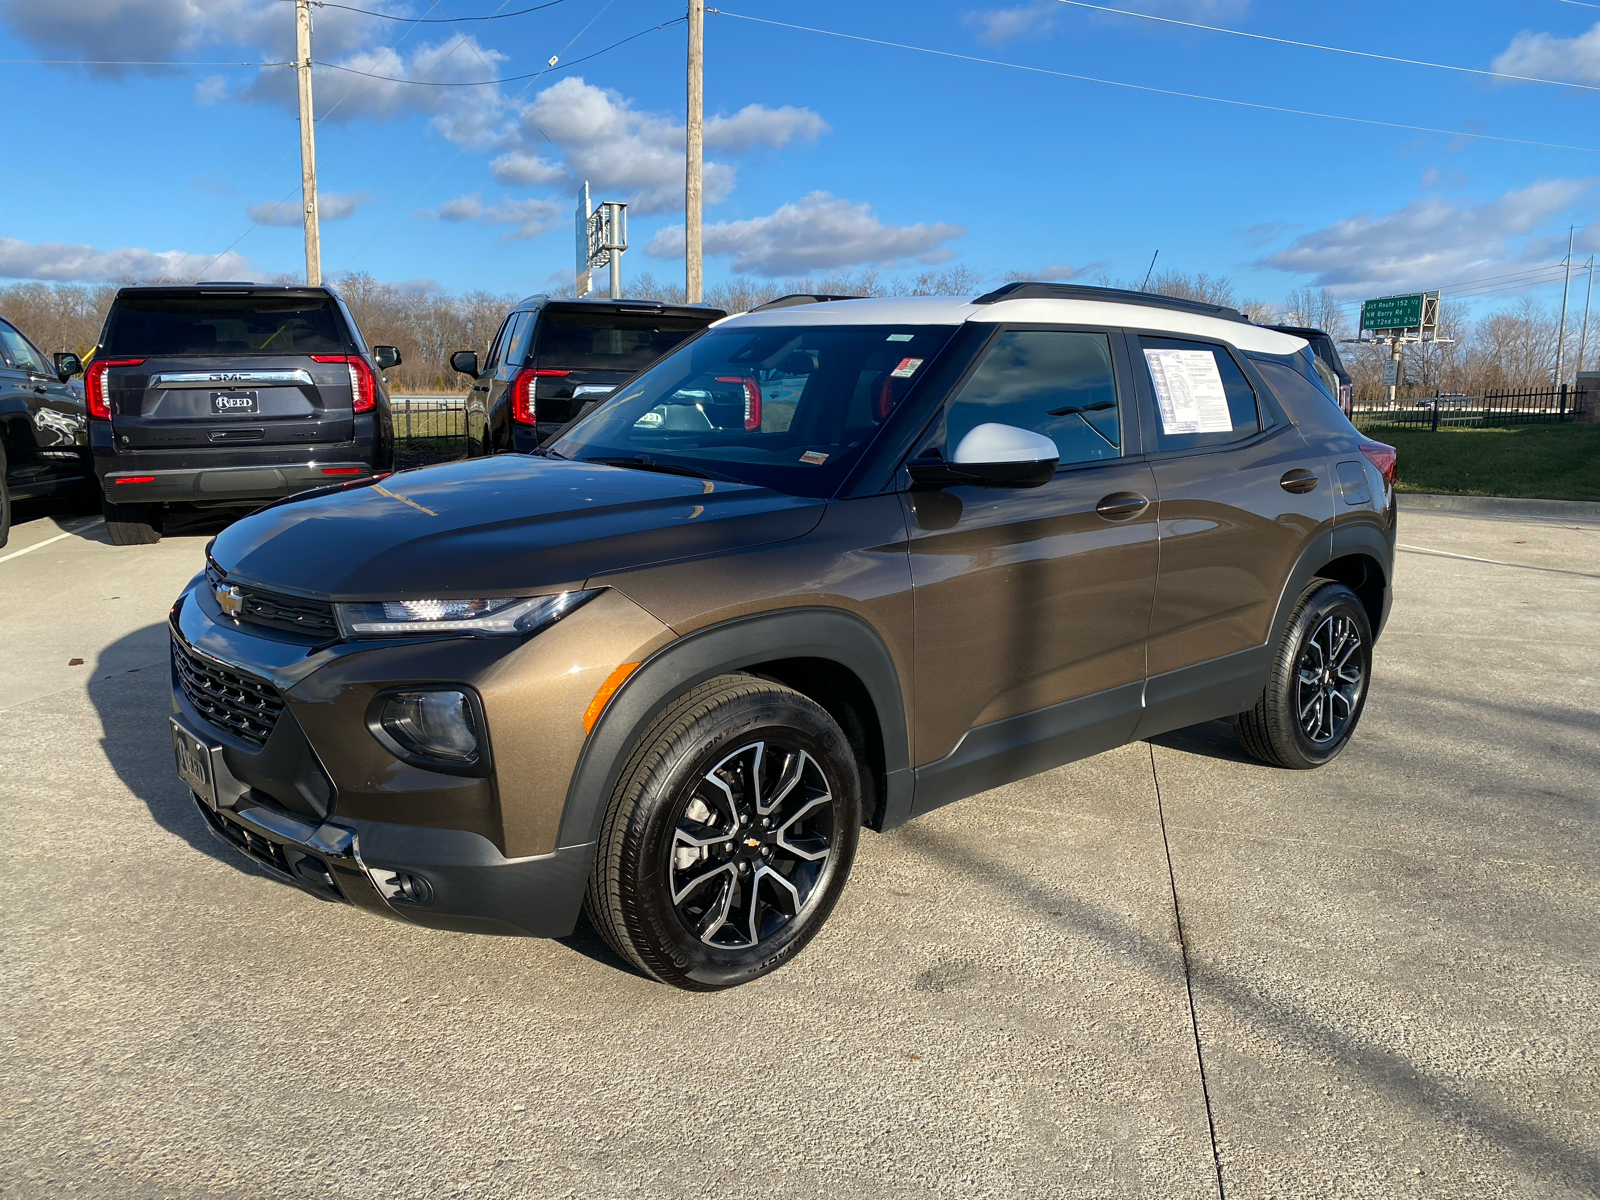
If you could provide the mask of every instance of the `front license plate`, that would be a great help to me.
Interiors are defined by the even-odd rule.
[[[214,809],[217,805],[215,785],[208,748],[185,729],[175,719],[171,721],[177,770],[180,779],[204,801]]]
[[[259,413],[258,391],[235,391],[233,392],[210,392],[211,413],[218,415],[237,414],[255,414]]]

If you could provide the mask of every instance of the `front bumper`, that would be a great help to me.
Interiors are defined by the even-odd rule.
[[[545,856],[507,860],[488,839],[467,831],[429,829],[349,818],[316,822],[285,812],[233,776],[218,740],[208,732],[208,725],[181,712],[172,721],[208,750],[216,798],[192,795],[212,834],[283,881],[328,901],[345,902],[374,914],[432,928],[497,935],[559,937],[572,933],[589,868],[592,846],[567,846]]]
[[[256,502],[282,498],[310,489],[365,478],[374,473],[370,462],[338,459],[316,463],[237,466],[143,471],[131,466],[108,472],[100,478],[104,492],[110,502],[124,504],[187,502],[219,504]]]

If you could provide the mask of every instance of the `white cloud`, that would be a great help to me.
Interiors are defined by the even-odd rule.
[[[567,171],[561,164],[551,162],[536,154],[530,154],[523,151],[511,151],[494,158],[489,164],[490,173],[497,182],[510,186],[537,186],[555,183],[567,177]]]
[[[1040,34],[1051,30],[1061,7],[1053,0],[1036,0],[1036,2],[1016,7],[970,12],[964,16],[964,24],[978,26],[978,39],[992,46],[1027,34]]]
[[[1074,266],[1068,263],[1048,263],[1034,270],[1023,272],[1013,272],[1006,278],[1042,282],[1069,282],[1104,268],[1109,265],[1107,260],[1097,260],[1081,266]]]
[[[281,201],[264,201],[250,207],[246,212],[252,221],[269,226],[301,226],[303,222],[301,200],[297,197]],[[371,199],[370,193],[363,191],[354,193],[319,192],[319,223],[328,223],[346,219],[353,215],[356,209]]]
[[[191,255],[176,251],[153,251],[129,247],[102,251],[88,245],[60,243],[30,243],[0,236],[0,277],[65,282],[96,282],[129,279],[152,281],[163,278],[185,282],[197,278],[238,280],[252,277],[256,271],[250,259],[236,253],[226,253],[212,262],[209,255]]]
[[[1600,84],[1600,22],[1585,33],[1573,38],[1561,38],[1545,33],[1522,32],[1516,35],[1506,50],[1493,60],[1492,69],[1498,72],[1549,79],[1559,79],[1590,84]]]
[[[1380,217],[1364,212],[1298,238],[1286,248],[1261,260],[1263,266],[1310,276],[1311,287],[1327,287],[1339,296],[1359,296],[1412,287],[1430,288],[1489,273],[1502,265],[1549,261],[1565,254],[1565,239],[1531,234],[1571,207],[1592,185],[1593,180],[1543,180],[1475,207],[1438,196],[1426,196]],[[1600,239],[1599,222],[1583,233],[1585,240]]]
[[[553,227],[566,221],[569,215],[564,204],[542,198],[508,199],[492,205],[485,205],[479,193],[469,193],[445,202],[435,210],[424,210],[414,214],[419,218],[453,223],[476,222],[487,227],[507,226],[500,240],[528,240],[539,236]]]
[[[884,224],[871,213],[870,206],[839,199],[819,190],[781,207],[769,216],[714,224],[704,228],[704,252],[711,256],[732,256],[735,272],[776,278],[865,264],[885,265],[909,259],[932,263],[951,257],[945,243],[966,233],[962,227],[948,224],[901,226]],[[684,252],[684,227],[672,226],[658,232],[647,247],[648,255],[675,258]]]
[[[230,98],[229,86],[226,78],[221,76],[210,76],[200,81],[195,85],[194,92],[195,103],[202,106],[214,106],[222,103]]]
[[[1059,17],[1068,11],[1056,0],[1032,0],[1032,2],[1011,7],[968,12],[963,19],[965,24],[977,27],[979,40],[992,45],[1027,35],[1042,36],[1053,30]],[[1148,0],[1138,7],[1154,15],[1205,22],[1239,16],[1249,8],[1251,0]],[[1098,24],[1112,23],[1154,31],[1162,29],[1160,23],[1080,9],[1092,21]]]
[[[785,105],[774,110],[759,104],[749,104],[731,117],[715,115],[705,122],[703,137],[706,148],[725,149],[733,153],[744,153],[759,145],[779,149],[794,140],[814,142],[831,128],[812,110]]]

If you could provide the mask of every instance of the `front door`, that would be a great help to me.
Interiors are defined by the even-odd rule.
[[[0,390],[8,394],[7,406],[16,411],[13,430],[7,440],[7,451],[14,483],[39,482],[84,474],[85,465],[87,416],[83,402],[74,397],[44,355],[20,331],[0,320],[0,363],[3,367]],[[20,428],[25,413],[26,435]]]
[[[1039,432],[1055,440],[1061,460],[1053,480],[1038,488],[953,487],[905,491],[915,615],[915,758],[919,767],[915,812],[1119,744],[1133,733],[1145,671],[1145,645],[1157,566],[1154,482],[1149,466],[1133,458],[1139,445],[1131,382],[1118,333],[1101,330],[1001,327],[914,454],[951,456],[964,435],[980,423],[995,422]]]
[[[1143,335],[1130,341],[1159,501],[1161,563],[1149,636],[1149,684],[1139,737],[1247,707],[1263,685],[1272,621],[1293,566],[1315,537],[1329,533],[1334,498],[1325,465],[1264,390],[1260,396],[1226,345]]]

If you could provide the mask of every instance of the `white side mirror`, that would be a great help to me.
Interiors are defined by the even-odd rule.
[[[998,423],[985,423],[974,427],[962,439],[956,448],[952,460],[956,465],[1001,464],[1037,464],[1049,461],[1053,473],[1059,458],[1059,451],[1053,440],[1036,432]]]

